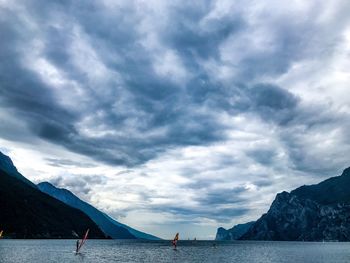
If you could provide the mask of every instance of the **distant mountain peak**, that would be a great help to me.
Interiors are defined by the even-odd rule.
[[[40,185],[45,186],[43,185],[51,187],[56,187],[52,185],[54,184],[49,183],[51,182],[43,181],[45,182],[41,182],[37,185]]]
[[[0,168],[8,172],[12,171],[17,173],[18,172],[16,167],[14,165],[10,157],[4,154],[0,151]]]
[[[52,183],[46,181],[44,182],[40,182],[37,186],[40,190],[46,193],[52,193],[49,195],[57,197],[58,196],[60,196],[63,200],[64,198],[64,202],[67,202],[67,198],[69,198],[72,200],[76,201],[80,201],[85,202],[80,199],[80,198],[76,196],[70,191],[64,188],[60,188],[53,185]]]
[[[215,239],[216,240],[237,240],[244,235],[255,222],[256,221],[252,221],[244,224],[238,224],[233,227],[230,229],[226,229],[222,227],[220,227],[217,229],[217,233]]]
[[[41,182],[36,185],[39,187],[40,189],[40,187],[55,188],[50,182],[44,181],[45,182]]]
[[[26,178],[20,173],[19,173],[17,169],[13,163],[10,157],[4,154],[0,151],[0,170],[1,170],[14,177],[18,179],[35,188],[36,188],[36,185],[34,184]]]
[[[42,188],[47,187],[45,188],[50,188],[50,189],[63,192],[68,193],[74,196],[75,196],[72,192],[64,188],[60,188],[55,186],[51,183],[46,181],[42,182],[41,182],[37,184],[38,187],[42,189]]]
[[[76,196],[68,190],[63,188],[59,188],[48,182],[42,182],[36,186],[43,192],[61,201],[70,206],[78,209],[82,211],[86,214],[103,230],[105,234],[115,239],[141,239],[158,240],[159,238],[139,231],[132,228],[126,225],[120,223],[99,210],[88,203],[82,200]]]

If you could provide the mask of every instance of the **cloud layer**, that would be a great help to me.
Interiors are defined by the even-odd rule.
[[[181,226],[192,235],[208,238],[219,223],[228,226],[236,222],[253,219],[265,210],[276,192],[290,189],[300,184],[314,182],[338,173],[348,165],[350,106],[349,88],[350,48],[349,1],[290,1],[288,5],[272,0],[261,3],[254,1],[207,1],[192,3],[181,1],[48,1],[4,1],[0,2],[0,135],[2,150],[7,151],[31,180],[48,179],[70,189],[122,220],[164,237]],[[189,223],[193,225],[193,231],[184,226]]]

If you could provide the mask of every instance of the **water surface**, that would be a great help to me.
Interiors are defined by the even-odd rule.
[[[0,262],[12,263],[33,262],[42,263],[55,262],[59,263],[74,262],[138,262],[151,263],[161,262],[205,262],[209,263],[216,262],[237,262],[241,263],[252,262],[266,263],[270,262],[283,263],[299,262],[314,263],[341,263],[350,262],[350,243],[342,243],[332,242],[328,243],[306,242],[241,242],[243,241],[232,242],[196,241],[198,242],[185,241],[179,242],[178,250],[173,250],[170,245],[169,241],[150,242],[115,240],[88,240],[83,249],[81,254],[77,255],[73,252],[75,247],[75,240],[6,240],[0,240]]]

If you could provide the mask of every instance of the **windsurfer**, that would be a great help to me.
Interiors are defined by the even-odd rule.
[[[177,247],[177,242],[179,238],[179,234],[178,232],[175,236],[175,237],[172,242],[172,244],[175,250]]]
[[[82,247],[85,243],[88,237],[89,229],[88,229],[85,234],[81,241],[77,240],[76,245],[76,253],[78,254],[80,251]]]
[[[78,239],[76,242],[76,253],[78,253],[79,249],[80,242]]]

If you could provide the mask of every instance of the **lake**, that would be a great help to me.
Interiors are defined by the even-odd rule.
[[[322,263],[341,263],[350,262],[350,243],[343,243],[331,242],[327,243],[307,242],[264,242],[246,241],[228,242],[198,241],[194,243],[190,241],[183,241],[179,242],[178,250],[173,250],[169,241],[146,242],[140,241],[118,240],[88,240],[82,250],[82,253],[77,255],[73,252],[75,248],[75,240],[8,240],[4,239],[0,241],[0,263],[11,263],[36,262],[40,263],[57,262],[61,263],[74,262],[139,262],[148,263],[165,262],[204,262],[208,263],[217,262],[236,262],[240,263],[251,262],[268,263],[266,262],[287,263],[291,262]]]

